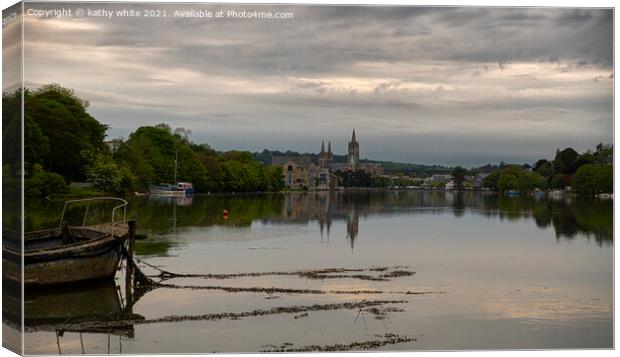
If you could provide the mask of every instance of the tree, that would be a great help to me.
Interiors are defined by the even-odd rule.
[[[86,170],[87,181],[93,183],[96,188],[104,192],[111,193],[120,193],[121,191],[123,176],[116,164],[110,161],[98,161]]]
[[[8,194],[7,189],[13,194],[21,195],[20,189],[14,189],[19,186],[17,181],[10,185],[8,183],[9,180],[21,180],[22,169],[21,166],[22,145],[21,138],[21,110],[22,106],[21,97],[22,94],[21,90],[16,90],[13,94],[4,93],[2,99],[2,146],[3,178],[5,182],[3,185],[3,194]],[[27,131],[23,134],[27,135]]]
[[[516,190],[518,185],[519,177],[523,170],[520,166],[516,165],[506,165],[500,172],[497,184],[498,190],[501,192],[512,190]]]
[[[62,176],[58,174],[50,172],[38,172],[30,178],[25,180],[25,196],[46,197],[53,194],[58,194],[66,192],[67,190],[66,182]]]
[[[56,84],[43,86],[32,92],[25,93],[24,113],[25,137],[26,144],[24,153],[25,159],[29,166],[39,163],[43,165],[45,171],[55,172],[61,175],[68,181],[79,181],[85,178],[84,168],[92,163],[97,154],[106,150],[104,139],[107,126],[100,123],[86,112],[88,102],[77,97],[72,90],[60,86]]]
[[[556,174],[561,174],[568,173],[567,171],[579,155],[573,148],[567,148],[561,151],[557,148],[555,158],[553,162],[553,174],[558,175]]]
[[[372,183],[371,180],[371,176],[363,170],[358,170],[356,171],[347,171],[343,172],[339,171],[335,174],[339,176],[339,177],[344,187],[371,187]]]
[[[500,173],[497,185],[500,192],[515,190],[522,192],[528,192],[537,189],[543,190],[547,188],[547,183],[545,178],[539,174],[522,169],[520,166],[515,165],[511,165],[504,168]]]
[[[591,164],[595,163],[596,158],[592,152],[588,150],[577,157],[567,168],[566,173],[571,175],[575,173],[580,167],[587,164]]]
[[[529,176],[532,183],[532,186],[534,189],[545,190],[548,188],[548,182],[547,178],[535,172],[533,173],[529,173]]]
[[[535,171],[539,169],[541,167],[549,162],[548,160],[544,159],[539,159],[534,165],[533,170]]]
[[[606,145],[602,143],[600,143],[596,146],[596,150],[594,154],[595,160],[596,163],[601,164],[609,164],[613,163],[613,145],[609,144]]]
[[[537,161],[533,168],[534,172],[535,172],[544,177],[550,177],[553,173],[553,167],[552,163],[545,159],[542,159]]]
[[[562,189],[569,185],[570,179],[569,181],[568,175],[561,174],[557,174],[552,177],[549,184],[549,187],[553,189]]]
[[[390,180],[388,177],[378,176],[375,176],[371,177],[371,186],[373,187],[384,188],[388,188],[390,185]]]
[[[591,164],[584,165],[579,168],[572,179],[571,185],[576,192],[582,194],[610,193],[613,192],[613,166],[609,165]]]
[[[498,190],[498,185],[497,185],[500,174],[500,171],[496,171],[485,177],[483,183],[483,187],[496,191]]]
[[[147,188],[150,184],[162,182],[174,183],[175,161],[177,159],[177,181],[187,181],[192,182],[197,191],[207,191],[207,172],[194,149],[194,145],[179,134],[173,134],[169,126],[162,124],[153,127],[149,126],[140,127],[129,136],[128,140],[119,147],[116,156],[121,164],[128,167],[134,174],[140,187]]]
[[[456,167],[451,170],[451,174],[455,183],[455,187],[460,190],[463,186],[463,184],[465,177],[466,173],[467,175],[467,170],[459,166]]]

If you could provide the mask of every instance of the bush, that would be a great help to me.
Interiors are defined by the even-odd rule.
[[[87,181],[93,183],[96,188],[104,192],[117,193],[121,192],[121,183],[123,180],[122,174],[114,162],[105,162],[99,161],[87,169],[86,172]]]
[[[537,173],[524,170],[518,166],[509,166],[501,171],[497,184],[498,189],[502,192],[510,190],[517,190],[521,192],[528,192],[536,189],[545,190],[547,187],[547,183],[545,178]]]
[[[42,197],[46,197],[53,194],[59,194],[67,192],[67,186],[63,177],[57,173],[49,172],[40,172],[25,181],[25,196]]]
[[[386,177],[374,176],[376,177],[371,177],[371,186],[373,187],[384,188],[388,188],[390,185],[390,179]]]
[[[498,186],[497,186],[500,173],[499,171],[496,171],[485,177],[483,183],[483,187],[496,191],[498,190]]]
[[[552,177],[549,186],[553,189],[562,189],[569,185],[570,180],[568,179],[567,175],[561,174],[557,174]]]
[[[541,190],[546,190],[548,187],[548,183],[546,177],[543,176],[535,172],[530,174],[530,178],[532,183],[533,188],[537,188]]]
[[[130,194],[136,191],[137,187],[137,179],[130,169],[126,166],[120,167],[120,173],[121,177],[120,186],[121,190],[126,194]]]
[[[522,171],[521,167],[513,165],[511,165],[504,168],[500,173],[497,183],[497,187],[500,192],[508,191],[511,190],[515,190],[519,184],[519,177]]]
[[[613,166],[609,165],[592,164],[588,164],[580,167],[575,174],[571,182],[571,185],[576,192],[582,194],[610,193],[613,192]]]

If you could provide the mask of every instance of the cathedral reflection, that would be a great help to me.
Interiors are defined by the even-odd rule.
[[[248,228],[257,222],[268,224],[318,225],[317,238],[324,244],[345,239],[352,249],[361,238],[359,222],[367,217],[407,215],[431,215],[444,216],[446,220],[472,215],[508,221],[527,220],[543,229],[553,229],[557,239],[592,238],[599,245],[613,244],[613,200],[604,200],[591,197],[570,196],[561,198],[524,196],[515,197],[480,192],[402,191],[339,191],[293,192],[282,194],[244,195],[195,195],[191,201],[133,199],[128,215],[139,217],[142,229],[148,235],[163,235],[182,232],[184,228],[219,226],[234,228]],[[28,214],[24,220],[25,230],[35,230],[57,225],[57,218],[62,209],[62,202],[26,200]],[[163,253],[173,245],[175,241],[161,241],[156,244],[142,245],[143,249],[158,249],[147,254]],[[16,210],[3,210],[5,221],[19,219]]]
[[[356,211],[354,206],[347,216],[347,237],[350,241],[351,249],[353,250],[356,236],[357,238],[359,227],[359,216]]]
[[[312,194],[291,194],[286,196],[283,202],[282,211],[282,220],[289,223],[307,223],[311,221],[318,222],[320,232],[321,242],[329,243],[332,232],[333,220],[341,220],[346,221],[346,235],[343,234],[349,242],[353,250],[355,241],[358,235],[359,225],[359,210],[355,200],[349,200],[343,197],[343,195],[335,192],[317,192]]]
[[[346,225],[346,232],[335,232],[339,236],[345,237],[353,250],[359,234],[359,221],[361,216],[384,214],[444,214],[449,212],[456,217],[461,217],[467,212],[492,217],[496,217],[502,220],[531,219],[541,228],[552,226],[557,238],[571,239],[581,233],[594,238],[598,244],[611,244],[613,240],[612,201],[603,201],[589,198],[553,200],[545,198],[541,199],[529,196],[519,197],[505,197],[500,195],[454,192],[399,192],[389,191],[367,192],[326,192],[288,194],[284,196],[281,216],[270,220],[291,223],[307,224],[314,221],[319,223],[321,242],[329,243],[334,221],[343,221]]]

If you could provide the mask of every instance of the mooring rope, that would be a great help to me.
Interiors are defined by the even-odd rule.
[[[302,278],[321,280],[326,279],[344,279],[349,278],[362,280],[379,281],[388,281],[393,278],[415,275],[415,272],[409,271],[406,266],[381,267],[359,268],[325,268],[314,270],[278,271],[245,273],[217,274],[176,273],[163,269],[134,256],[133,259],[138,262],[158,271],[158,275],[151,275],[145,274],[145,276],[166,280],[176,278],[192,278],[215,279],[230,279],[242,277],[255,277],[279,275],[280,276],[298,276]],[[355,272],[369,272],[382,273],[379,275],[355,274],[342,274],[345,273],[353,273]],[[388,272],[389,268],[394,270]]]
[[[415,272],[407,271],[405,266],[358,268],[326,268],[315,270],[303,270],[284,272],[280,271],[270,272],[223,274],[199,274],[177,273],[167,271],[130,254],[125,246],[121,246],[122,255],[126,258],[127,263],[135,273],[136,288],[140,288],[146,291],[155,288],[202,290],[216,290],[233,293],[248,292],[274,294],[278,293],[287,294],[348,294],[352,295],[371,294],[382,294],[417,295],[434,294],[445,294],[445,291],[404,291],[364,290],[329,290],[265,287],[247,287],[200,285],[183,285],[164,283],[165,280],[181,277],[212,279],[227,279],[241,277],[254,277],[274,275],[298,276],[304,278],[321,280],[326,279],[342,279],[351,278],[365,280],[388,281],[392,278],[397,278],[405,276],[413,276]],[[143,273],[136,261],[158,271],[159,275],[150,275]],[[378,272],[382,275],[375,276],[355,274],[351,275],[343,274],[334,274],[344,272]],[[160,281],[152,280],[159,277]]]

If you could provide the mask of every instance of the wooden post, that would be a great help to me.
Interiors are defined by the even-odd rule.
[[[137,225],[137,221],[135,220],[129,220],[128,223],[128,240],[129,238],[128,247],[128,253],[130,258],[133,258],[134,250],[134,244],[136,235]]]
[[[133,264],[134,246],[136,234],[137,226],[137,220],[130,220],[127,222],[128,226],[128,246],[127,251],[128,255],[127,259],[133,262],[127,262],[126,267],[126,280],[125,284],[126,294],[126,306],[128,309],[127,313],[132,313],[131,307],[133,304],[133,294],[132,290],[133,286],[132,280],[133,274]]]
[[[65,222],[64,222],[61,229],[62,239],[63,245],[66,244],[74,243],[76,241],[75,240],[71,234],[70,229],[67,223]]]

